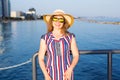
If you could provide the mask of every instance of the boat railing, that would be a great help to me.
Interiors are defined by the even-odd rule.
[[[112,80],[112,54],[120,54],[120,50],[79,50],[79,54],[106,54],[107,56],[107,80]],[[36,59],[38,55],[37,51],[33,56],[32,59],[32,78],[33,80],[37,80],[37,68],[36,65],[37,67],[36,60]]]

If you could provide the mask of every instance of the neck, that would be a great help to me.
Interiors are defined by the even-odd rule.
[[[53,30],[52,33],[55,38],[58,39],[64,35],[61,30]]]
[[[58,34],[62,34],[62,31],[60,30],[54,30],[51,32]]]

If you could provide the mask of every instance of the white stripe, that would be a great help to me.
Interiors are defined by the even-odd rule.
[[[53,58],[53,54],[52,48],[52,44],[51,44],[53,40],[52,40],[50,44],[49,45],[50,52],[52,52],[51,54],[52,58],[51,62],[52,70],[53,80],[54,80],[54,69]]]
[[[62,67],[63,75],[64,75],[64,58],[63,54],[64,54],[63,49],[62,45],[63,47],[62,40],[60,44],[61,46],[60,45],[61,49],[62,63]],[[64,76],[63,76],[63,80],[64,80]]]
[[[57,71],[58,71],[58,74],[57,74],[58,80],[59,80],[59,75],[61,75],[59,74],[59,62],[58,62],[58,56],[56,56],[56,58],[57,60],[56,61],[57,61]],[[59,75],[58,74],[59,74]]]
[[[47,44],[50,40],[51,36],[46,36],[48,37],[47,42]]]

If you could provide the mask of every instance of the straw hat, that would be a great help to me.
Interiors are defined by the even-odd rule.
[[[56,10],[51,14],[47,14],[43,16],[44,21],[47,23],[48,23],[51,17],[51,16],[56,15],[60,15],[64,16],[64,17],[68,22],[70,26],[73,24],[74,20],[73,16],[69,14],[67,14],[62,10],[58,9]]]

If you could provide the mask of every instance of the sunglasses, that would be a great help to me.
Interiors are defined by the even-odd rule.
[[[59,18],[53,17],[52,21],[56,22],[59,21],[60,23],[64,23],[64,18]]]

